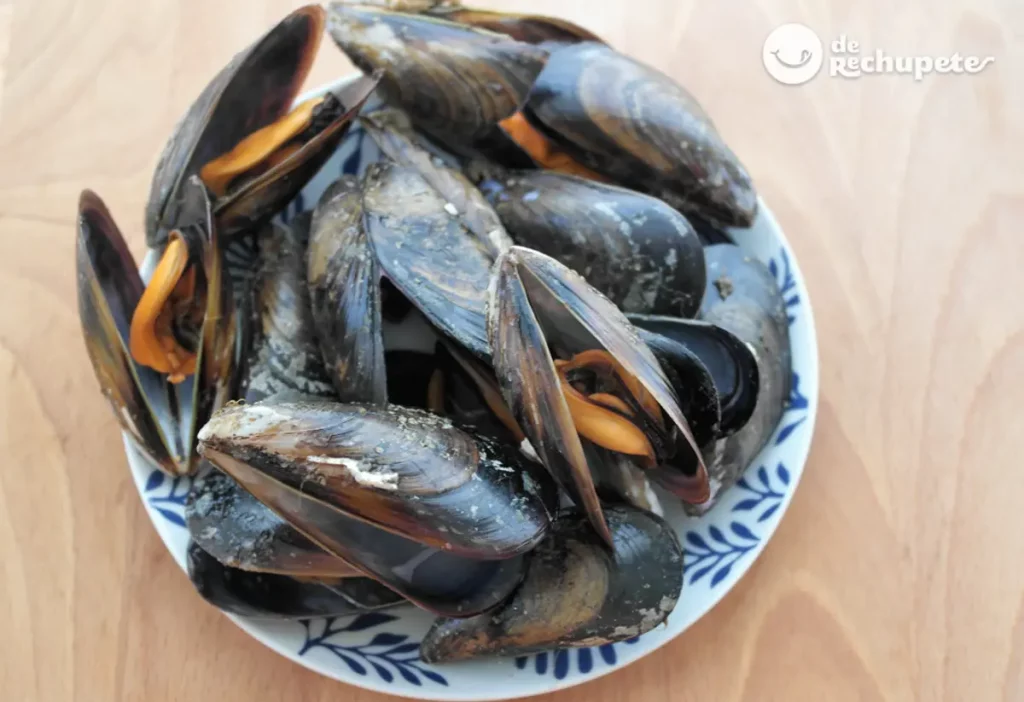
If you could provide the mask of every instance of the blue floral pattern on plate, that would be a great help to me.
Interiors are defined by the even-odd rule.
[[[332,617],[301,622],[305,632],[305,640],[297,655],[302,656],[316,648],[325,649],[338,658],[355,674],[365,677],[371,670],[385,683],[394,683],[396,673],[411,685],[420,686],[424,680],[445,686],[449,685],[445,677],[420,660],[418,641],[409,641],[409,635],[384,632],[377,632],[367,643],[353,644],[337,639],[339,635],[365,631],[397,620],[396,616],[380,612],[371,612],[351,618],[344,626],[337,623],[345,618]]]
[[[186,527],[184,516],[184,508],[192,483],[192,479],[188,477],[169,477],[159,470],[154,469],[147,477],[143,490],[147,504],[155,510],[162,518],[179,527]]]

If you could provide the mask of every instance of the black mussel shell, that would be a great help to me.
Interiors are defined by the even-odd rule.
[[[363,187],[364,224],[372,252],[384,274],[427,318],[436,328],[479,357],[487,359],[490,355],[486,327],[486,302],[493,256],[462,225],[455,210],[416,170],[387,163],[378,163],[370,166],[365,175]]]
[[[259,236],[260,264],[253,288],[254,340],[250,353],[243,397],[248,402],[255,402],[284,391],[292,391],[318,397],[334,397],[334,390],[323,362],[311,308],[307,279],[306,253],[309,234],[309,215],[300,215],[287,227],[267,225]]]
[[[708,284],[700,315],[702,319],[730,332],[745,343],[752,351],[757,365],[759,381],[754,411],[744,425],[734,434],[717,443],[707,453],[709,471],[720,486],[717,494],[733,484],[770,439],[782,417],[790,392],[792,374],[790,342],[785,302],[773,277],[767,267],[735,246],[723,244],[707,247]]]
[[[753,348],[726,329],[707,322],[650,315],[629,315],[630,321],[641,330],[641,338],[658,353],[659,348],[677,371],[684,385],[689,377],[691,385],[709,373],[720,404],[721,424],[716,439],[735,433],[747,423],[755,409],[759,385],[759,371]],[[693,417],[687,412],[684,402],[684,412],[693,425]],[[698,440],[699,445],[704,446],[706,442]]]
[[[382,327],[382,301],[379,266],[363,225],[362,190],[353,176],[344,176],[324,192],[314,212],[308,254],[308,281],[312,313],[323,357],[339,399],[343,401],[363,401],[383,405],[387,399]]]
[[[682,549],[668,524],[651,514],[624,506],[606,507],[605,514],[613,538],[611,551],[590,531],[586,519],[579,514],[560,516],[551,535],[533,552],[523,584],[506,605],[492,613],[462,620],[438,619],[421,642],[421,657],[430,664],[496,655],[520,655],[558,647],[588,647],[627,639],[647,632],[665,620],[677,603],[683,584]]]
[[[715,223],[744,227],[751,225],[757,208],[757,197],[748,173],[717,132],[704,110],[689,93],[667,76],[604,45],[592,42],[567,46],[554,52],[533,86],[523,113],[530,122],[581,164],[608,177],[618,184],[653,195],[685,213],[695,212]]]
[[[179,188],[189,177],[197,174],[203,165],[231,149],[247,135],[272,123],[287,113],[310,69],[321,39],[324,25],[324,10],[317,5],[308,5],[293,12],[246,49],[238,54],[212,80],[178,123],[162,154],[155,170],[146,209],[146,241],[153,248],[163,243],[170,228],[176,225],[178,215],[174,210]]]
[[[342,594],[347,585],[333,582],[334,589],[314,580],[300,580],[284,575],[245,571],[223,565],[194,542],[190,542],[187,552],[188,576],[199,594],[207,601],[223,611],[236,615],[259,618],[300,619],[328,616],[346,616],[401,604],[403,599],[374,582],[371,586],[380,590],[377,599],[382,603],[376,606],[360,605]],[[367,583],[358,583],[359,595],[366,599]]]
[[[185,510],[186,523],[193,541],[222,564],[233,569],[305,577],[335,578],[360,574],[351,565],[322,549],[241,488],[233,479],[212,467],[206,474],[195,481],[190,491]]]
[[[658,199],[622,188],[552,171],[517,171],[484,182],[481,186],[516,243],[547,254],[578,273],[625,312],[693,317],[699,308],[705,285],[705,265],[700,241],[685,217]]]
[[[242,462],[271,481],[319,502],[328,508],[355,517],[420,543],[471,558],[504,559],[527,552],[541,540],[549,527],[549,512],[554,506],[553,486],[513,449],[469,434],[454,427],[451,421],[420,410],[391,406],[385,408],[331,403],[267,403],[223,408],[202,430],[203,454],[215,465],[241,480],[220,462],[223,456]]]
[[[319,170],[335,151],[359,111],[373,93],[380,76],[360,77],[336,93],[327,93],[321,106],[334,117],[323,117],[331,120],[295,152],[224,197],[218,199],[215,213],[218,225],[227,236],[257,228],[281,211]]]
[[[132,315],[142,295],[144,286],[126,242],[102,200],[91,190],[82,191],[79,204],[76,262],[79,312],[85,344],[102,392],[107,399],[121,427],[153,463],[169,474],[178,474],[187,454],[179,431],[180,420],[173,388],[164,376],[147,367],[136,364],[129,353],[129,333]]]
[[[460,617],[471,616],[492,609],[507,599],[521,581],[525,567],[525,556],[519,556],[499,561],[470,559],[439,549],[428,547],[344,514],[273,480],[251,466],[228,455],[209,452],[211,461],[238,481],[244,488],[291,525],[328,552],[355,566],[366,575],[383,584],[420,607],[443,616]]]
[[[427,141],[414,132],[407,114],[395,109],[386,109],[373,112],[362,117],[364,127],[386,156],[401,166],[414,169],[443,199],[443,206],[450,215],[457,217],[467,230],[472,233],[492,258],[510,246],[511,242],[498,215],[480,192],[458,167],[444,162]]]
[[[382,68],[384,75],[380,88],[386,101],[407,111],[418,127],[443,143],[471,144],[519,109],[547,58],[547,50],[484,30],[435,18],[333,3],[329,6],[328,29],[335,42],[356,66],[366,74]]]

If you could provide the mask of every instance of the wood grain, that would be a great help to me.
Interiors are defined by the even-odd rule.
[[[1024,6],[1000,0],[833,0],[811,4],[794,0],[605,0],[480,2],[484,5],[558,12],[683,81],[697,95],[754,175],[798,253],[814,301],[822,361],[821,409],[810,461],[792,507],[762,558],[719,606],[673,643],[610,677],[550,696],[560,700],[1024,700],[1024,553],[1021,549],[1024,431],[1019,401],[1024,395],[1024,167]],[[199,600],[165,551],[132,489],[115,422],[100,396],[80,336],[74,293],[73,222],[78,191],[89,186],[102,194],[140,252],[142,211],[154,160],[175,121],[214,71],[293,4],[282,0],[0,0],[0,290],[0,456],[0,697],[12,700],[380,699],[384,697],[331,682],[274,655]],[[997,61],[978,76],[818,78],[800,87],[781,86],[767,76],[760,62],[761,43],[773,26],[801,20],[827,40],[842,34],[895,54],[991,54]],[[327,43],[312,78],[318,83],[348,70],[345,60]]]

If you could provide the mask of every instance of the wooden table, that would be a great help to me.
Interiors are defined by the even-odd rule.
[[[1024,437],[1024,290],[1024,42],[1024,11],[1019,4],[942,0],[832,0],[828,3],[659,0],[580,0],[557,3],[557,10],[684,82],[700,99],[752,173],[792,241],[808,279],[819,332],[822,398],[814,444],[802,485],[776,536],[746,578],[712,612],[672,644],[609,677],[551,697],[568,700],[1024,700],[1024,556],[1021,549]],[[382,697],[326,680],[287,661],[255,642],[198,598],[151,528],[129,479],[116,424],[100,395],[80,337],[73,268],[73,225],[78,192],[87,186],[100,191],[140,252],[142,211],[155,158],[176,120],[212,74],[293,3],[267,0],[0,0],[0,273],[4,303],[0,308],[0,574],[0,696],[7,700],[370,700]],[[809,24],[828,42],[842,34],[895,55],[995,55],[996,62],[979,75],[867,76],[854,80],[821,76],[793,88],[772,81],[761,64],[762,41],[774,26],[790,20]],[[318,83],[348,69],[345,61],[328,41],[311,79]],[[545,0],[480,3],[552,11]]]

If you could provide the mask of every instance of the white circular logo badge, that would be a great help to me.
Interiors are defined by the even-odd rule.
[[[822,66],[824,55],[822,42],[812,29],[802,24],[791,23],[779,26],[769,34],[764,43],[762,57],[767,72],[778,82],[788,85],[797,85],[805,83],[815,76]]]

